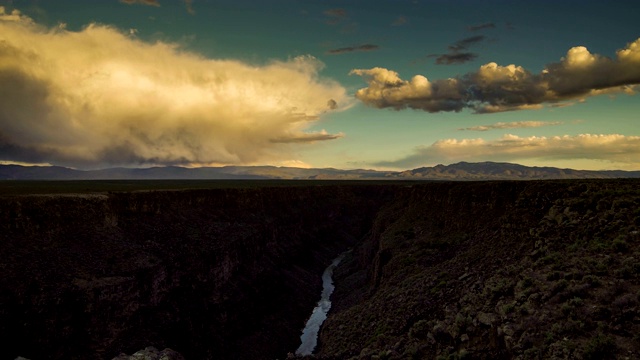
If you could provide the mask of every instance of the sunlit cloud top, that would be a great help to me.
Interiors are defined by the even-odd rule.
[[[416,75],[409,80],[403,80],[396,71],[378,67],[367,69],[353,69],[351,74],[362,76],[369,86],[356,91],[356,97],[364,103],[373,107],[400,109],[409,108],[423,110],[428,112],[459,111],[468,108],[477,113],[491,113],[517,110],[542,108],[545,103],[554,103],[606,93],[624,92],[632,94],[636,85],[640,83],[640,37],[623,48],[617,51],[615,59],[591,53],[586,47],[578,46],[571,48],[559,62],[548,64],[541,73],[535,74],[522,67],[513,64],[504,66],[491,62],[481,66],[478,70],[455,78],[431,80],[422,75]]]
[[[183,50],[177,45],[164,42],[149,43],[138,40],[111,26],[91,24],[79,31],[70,31],[62,27],[49,28],[39,25],[16,10],[9,12],[0,6],[0,149],[1,160],[54,163],[74,166],[164,164],[246,164],[262,161],[288,161],[287,144],[336,139],[344,135],[303,131],[326,113],[347,108],[350,104],[345,89],[336,82],[318,75],[324,64],[312,56],[300,56],[284,61],[272,61],[261,66],[251,65],[239,61],[209,59]]]

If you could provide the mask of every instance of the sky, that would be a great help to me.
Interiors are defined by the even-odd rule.
[[[640,2],[624,0],[581,1],[423,0],[91,0],[0,0],[0,163],[45,164],[91,169],[114,167],[260,165],[352,169],[402,170],[451,163],[493,161],[589,170],[613,169],[640,170]]]

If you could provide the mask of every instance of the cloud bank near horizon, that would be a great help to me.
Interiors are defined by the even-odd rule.
[[[534,74],[520,66],[513,65],[501,66],[494,62],[483,65],[476,71],[454,78],[431,80],[422,75],[416,75],[409,80],[403,80],[396,71],[380,67],[368,69],[354,69],[350,73],[364,78],[368,86],[357,91],[355,96],[365,104],[377,108],[388,108],[399,110],[409,108],[433,113],[447,111],[458,112],[468,108],[477,114],[541,108],[546,104],[557,104],[568,100],[584,98],[605,93],[625,92],[630,94],[634,93],[634,87],[640,83],[640,37],[624,48],[617,51],[614,59],[589,52],[586,47],[579,46],[569,49],[565,57],[559,62],[548,64],[540,74]]]
[[[260,66],[250,65],[239,61],[208,59],[181,49],[177,45],[163,42],[146,43],[110,26],[91,24],[80,31],[68,31],[64,27],[44,28],[16,10],[9,12],[0,6],[0,160],[39,163],[45,162],[77,167],[136,165],[250,164],[259,162],[288,161],[291,145],[339,138],[344,135],[303,131],[327,112],[348,109],[350,100],[344,88],[338,82],[318,76],[324,64],[310,56],[301,56],[285,61],[276,61]]]
[[[480,125],[471,127],[463,128],[456,129],[460,131],[466,130],[473,131],[487,131],[497,129],[506,129],[529,128],[534,128],[548,126],[555,126],[564,124],[560,121],[520,121],[516,122],[498,122],[493,124],[485,125]]]
[[[463,161],[476,162],[488,161],[511,162],[519,163],[525,160],[559,161],[566,160],[597,160],[607,164],[624,165],[636,165],[640,154],[640,136],[627,136],[619,134],[583,134],[572,136],[568,135],[547,137],[541,136],[522,137],[511,134],[507,134],[497,139],[487,140],[481,138],[457,139],[447,139],[439,140],[430,145],[416,147],[411,154],[401,159],[379,162],[375,165],[386,167],[402,169],[413,168],[433,163],[447,163]]]

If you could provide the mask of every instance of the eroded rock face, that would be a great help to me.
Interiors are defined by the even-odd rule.
[[[118,356],[113,358],[112,360],[186,360],[183,356],[177,352],[171,349],[167,348],[161,351],[153,347],[148,347],[144,349],[139,351],[138,351],[131,355],[128,355],[123,353]]]
[[[297,347],[299,332],[317,299],[323,270],[336,255],[351,245],[366,232],[379,205],[389,197],[388,189],[374,186],[356,187],[320,186],[309,187],[164,191],[75,196],[71,195],[6,197],[0,199],[0,290],[0,336],[5,354],[36,359],[110,359],[121,353],[132,353],[147,346],[176,349],[188,359],[223,358],[280,358]]]
[[[321,288],[321,273],[336,255],[352,245],[354,249],[334,272],[335,290],[332,296],[332,309],[320,333],[316,359],[375,358],[397,359],[451,357],[493,359],[638,357],[640,325],[640,183],[636,180],[594,181],[497,182],[303,186],[270,188],[143,192],[74,196],[29,196],[0,198],[0,338],[8,359],[20,355],[32,359],[111,359],[121,353],[130,354],[151,345],[157,349],[172,348],[188,359],[281,359],[297,348],[301,330]]]

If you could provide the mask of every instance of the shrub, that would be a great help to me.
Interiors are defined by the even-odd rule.
[[[629,249],[627,242],[623,239],[619,237],[615,239],[614,239],[612,243],[612,245],[613,249],[617,252],[626,253]]]
[[[606,335],[599,334],[590,340],[587,344],[584,351],[583,356],[585,360],[591,360],[614,359],[615,357],[615,353],[617,349],[614,338],[610,336]]]
[[[428,320],[419,320],[412,326],[409,332],[409,336],[410,338],[419,339],[425,339],[430,329],[430,327],[427,321]]]
[[[554,284],[550,289],[551,295],[555,295],[564,290],[568,287],[569,283],[567,280],[562,279]]]
[[[600,278],[596,276],[592,275],[587,275],[583,277],[583,281],[593,287],[598,287],[602,285]]]

